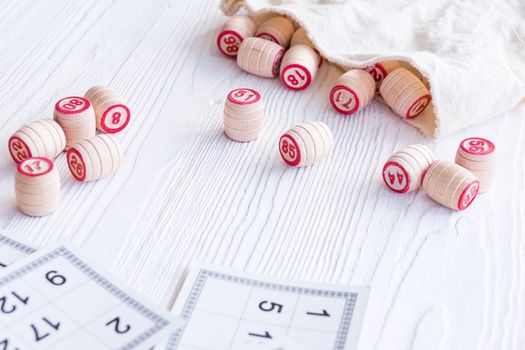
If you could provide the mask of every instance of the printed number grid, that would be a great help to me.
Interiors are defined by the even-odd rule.
[[[174,333],[168,342],[166,349],[229,349],[242,344],[242,340],[251,337],[270,339],[271,334],[288,335],[308,338],[308,343],[317,348],[340,350],[344,349],[358,295],[354,292],[335,291],[259,281],[205,269],[200,269],[180,316],[188,321],[187,326]],[[225,300],[218,300],[217,295],[229,295]],[[203,332],[204,324],[207,332]],[[236,288],[231,288],[233,283]]]
[[[34,253],[35,249],[29,246],[8,237],[0,234],[0,268],[5,267],[14,261],[14,259],[28,255]]]
[[[60,247],[34,261],[0,278],[0,348],[11,349],[23,348],[28,349],[74,349],[80,340],[84,347],[101,349],[132,349],[157,332],[169,325],[169,321],[153,312],[117,287],[86,264],[64,247]],[[126,337],[109,337],[103,334],[108,327],[106,323],[118,315],[127,321],[119,326],[123,328],[130,324],[133,331]]]

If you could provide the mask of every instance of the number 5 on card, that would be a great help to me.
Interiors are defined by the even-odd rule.
[[[315,350],[322,349],[343,350],[356,349],[358,336],[368,297],[369,288],[330,285],[292,281],[286,281],[205,265],[201,265],[191,269],[173,308],[173,312],[187,321],[185,328],[172,335],[167,345],[161,348],[166,350],[185,349],[257,349],[261,345],[260,349],[275,349],[282,345],[285,340],[291,342],[293,346],[286,346],[285,349]]]

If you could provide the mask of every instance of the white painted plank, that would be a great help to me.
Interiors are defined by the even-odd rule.
[[[63,182],[63,200],[57,212],[48,218],[27,218],[15,210],[13,184],[14,169],[5,146],[0,147],[0,228],[41,245],[64,239],[74,242],[140,292],[163,305],[169,305],[183,271],[193,258],[275,276],[325,282],[371,285],[372,291],[361,339],[361,349],[443,349],[462,348],[520,349],[525,342],[525,198],[524,107],[505,116],[438,141],[427,140],[395,117],[378,101],[356,116],[344,118],[332,112],[327,100],[329,88],[339,71],[325,64],[311,88],[298,94],[284,89],[278,81],[246,75],[214,48],[214,35],[224,19],[213,2],[72,1],[35,3],[25,0],[0,5],[0,47],[5,54],[0,57],[0,145],[5,145],[10,134],[24,122],[51,114],[53,102],[64,95],[81,94],[94,83],[111,84],[125,95],[135,110],[131,127],[118,136],[126,151],[126,164],[113,178],[82,185],[69,178],[62,155],[58,162]],[[379,177],[383,161],[397,148],[414,143],[426,143],[440,158],[452,160],[460,138],[484,134],[495,141],[502,156],[494,189],[478,199],[471,209],[457,214],[435,204],[422,193],[399,196],[385,190]],[[281,132],[303,120],[323,120],[333,130],[337,146],[329,159],[306,169],[287,168],[278,157],[277,140]],[[264,134],[255,142],[247,144],[232,143],[221,133],[222,101],[228,90],[240,86],[258,88],[267,104]]]

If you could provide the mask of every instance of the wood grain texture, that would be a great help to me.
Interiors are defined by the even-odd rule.
[[[329,88],[342,72],[324,63],[311,87],[299,93],[284,89],[278,80],[249,76],[216,49],[215,37],[225,18],[218,12],[218,3],[211,1],[41,1],[3,1],[0,11],[0,135],[0,228],[41,245],[60,240],[73,242],[131,286],[161,305],[170,306],[184,270],[193,259],[275,276],[325,282],[367,285],[373,287],[360,340],[360,349],[521,349],[525,341],[525,144],[525,105],[486,124],[473,127],[439,141],[427,140],[376,100],[354,116],[344,117],[333,111],[328,102]],[[54,102],[63,96],[81,95],[94,84],[108,85],[120,92],[134,110],[127,129],[116,135],[126,154],[126,161],[115,176],[93,183],[79,183],[69,175],[63,154],[56,162],[62,178],[62,201],[54,215],[39,219],[24,216],[15,209],[14,179],[15,169],[7,151],[7,138],[25,122],[51,116]],[[474,134],[494,140],[501,156],[493,188],[464,212],[453,212],[431,201],[422,191],[401,196],[384,189],[381,178],[382,163],[397,149],[415,143],[425,143],[439,158],[453,161],[459,141]],[[285,166],[278,153],[277,141],[281,133],[299,122],[323,120],[334,133],[335,149],[327,159],[310,167],[298,169]],[[258,89],[266,103],[265,129],[257,141],[244,144],[229,141],[222,132],[222,105],[228,90],[241,86]]]

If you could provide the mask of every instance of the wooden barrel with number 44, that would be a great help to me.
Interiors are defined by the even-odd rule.
[[[414,191],[420,188],[424,175],[435,159],[434,155],[428,148],[423,145],[413,145],[403,148],[391,155],[385,164],[382,171],[382,175],[385,185],[392,191],[398,193],[406,193]]]

